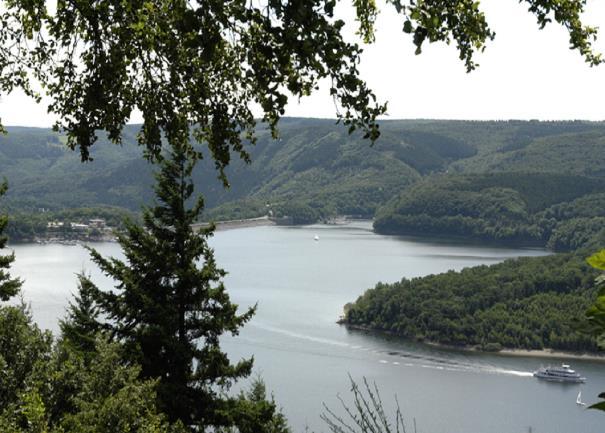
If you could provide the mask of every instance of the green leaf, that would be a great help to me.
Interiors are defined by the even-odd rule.
[[[588,258],[587,261],[593,267],[601,270],[605,270],[605,249],[604,249]]]
[[[598,410],[605,411],[605,401],[603,401],[592,405],[587,408],[589,409],[594,409]]]

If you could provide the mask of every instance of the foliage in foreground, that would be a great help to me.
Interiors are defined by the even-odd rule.
[[[366,378],[363,378],[363,387],[361,387],[349,376],[353,401],[352,405],[347,404],[343,398],[338,395],[338,398],[341,403],[345,415],[339,415],[324,404],[324,408],[325,412],[321,414],[321,419],[325,422],[331,433],[406,433],[406,426],[396,396],[395,399],[397,406],[393,420],[386,414],[384,408],[377,385],[370,386]],[[414,433],[416,433],[416,425],[414,420]]]
[[[4,368],[3,380],[0,384],[0,393],[3,397],[0,403],[0,431],[22,433],[113,433],[117,431],[136,433],[169,433],[186,432],[177,425],[170,426],[155,407],[155,381],[140,381],[138,367],[124,363],[119,345],[107,343],[103,338],[97,339],[93,355],[88,359],[63,341],[53,342],[49,332],[41,332],[32,321],[29,311],[23,306],[2,306],[0,310],[0,336],[2,341],[11,341],[10,347],[5,344],[0,347],[0,363],[11,368]]]
[[[60,322],[61,338],[54,342],[50,332],[39,331],[25,305],[0,307],[0,432],[20,433],[180,433],[236,429],[242,433],[287,433],[289,429],[274,400],[268,400],[263,382],[256,380],[250,393],[231,398],[225,393],[236,378],[248,375],[253,361],[245,360],[233,365],[220,349],[219,337],[225,330],[235,334],[253,313],[252,309],[239,316],[220,281],[225,272],[217,268],[206,238],[212,233],[212,227],[196,234],[191,227],[202,207],[201,199],[190,210],[185,205],[194,190],[189,177],[195,160],[187,145],[173,146],[173,152],[163,161],[156,188],[159,205],[144,212],[145,228],[129,223],[120,241],[131,267],[115,259],[105,259],[92,250],[93,257],[104,271],[119,281],[118,292],[102,292],[84,275],[79,275],[79,289],[65,319]],[[7,288],[0,299],[5,300],[18,293],[20,281],[11,279],[8,270],[14,256],[3,256],[0,288]],[[6,217],[0,220],[0,236],[6,225]],[[0,238],[0,249],[4,247],[5,238]],[[199,258],[204,264],[197,268]]]
[[[596,299],[587,311],[588,323],[588,328],[596,338],[601,349],[605,348],[605,273],[602,273],[595,279],[599,289]],[[605,271],[605,250],[601,250],[588,258],[587,261],[593,267],[601,271]],[[603,400],[593,405],[589,408],[600,410],[605,412],[605,392],[598,395]]]
[[[335,17],[336,0],[272,1],[266,4],[240,1],[177,2],[164,0],[129,2],[114,0],[102,2],[59,2],[51,9],[44,0],[1,2],[0,14],[0,93],[21,89],[40,102],[32,82],[40,82],[49,99],[48,109],[58,120],[54,127],[66,131],[68,147],[80,149],[82,158],[88,160],[90,148],[97,140],[99,131],[107,131],[110,140],[120,144],[124,127],[136,108],[145,120],[138,133],[139,139],[155,157],[161,154],[163,132],[170,143],[174,137],[188,135],[193,124],[192,138],[206,144],[221,173],[229,163],[232,152],[246,158],[245,139],[254,140],[255,119],[251,107],[257,105],[273,133],[290,97],[300,98],[315,92],[321,79],[329,79],[329,93],[335,100],[338,119],[352,129],[361,128],[370,139],[378,138],[377,117],[387,111],[359,75],[361,46],[346,41],[343,32],[344,22]],[[388,1],[386,7],[400,14],[404,32],[410,34],[419,54],[425,42],[454,42],[468,72],[475,68],[474,54],[495,37],[478,2],[429,0],[425,1]],[[580,53],[589,64],[598,65],[604,60],[591,47],[598,30],[582,23],[586,1],[524,0],[541,27],[556,21],[568,31],[570,47]],[[353,1],[359,25],[358,33],[366,44],[374,41],[374,25],[378,12],[375,1]]]
[[[128,361],[123,345],[109,341],[102,333],[93,333],[88,320],[81,320],[88,307],[80,285],[80,294],[71,305],[66,318],[62,322],[62,334],[60,339],[54,340],[49,332],[43,332],[33,322],[27,306],[0,306],[0,367],[3,372],[0,382],[0,431],[14,433],[187,433],[197,430],[185,426],[179,421],[171,423],[158,407],[157,393],[158,379],[141,379],[141,367]],[[232,417],[236,431],[243,433],[289,433],[287,422],[272,398],[268,399],[263,381],[258,379],[253,382],[249,391],[233,399],[228,416]]]
[[[0,90],[7,93],[18,87],[36,97],[28,79],[32,75],[41,80],[51,99],[49,110],[61,119],[56,126],[67,131],[69,147],[79,147],[83,159],[89,159],[89,148],[97,139],[97,130],[107,130],[111,141],[121,143],[123,127],[136,107],[142,112],[144,121],[138,139],[155,159],[161,157],[162,135],[172,147],[196,125],[192,135],[195,140],[206,143],[225,184],[224,170],[234,153],[248,160],[243,139],[253,140],[255,121],[250,108],[257,102],[275,137],[275,126],[288,101],[288,93],[300,97],[310,94],[321,78],[331,78],[331,91],[343,112],[337,115],[352,129],[360,126],[372,140],[378,137],[377,116],[384,113],[386,106],[374,103],[375,97],[358,75],[359,47],[344,41],[341,32],[344,22],[334,19],[334,1],[274,2],[259,7],[253,2],[224,2],[220,0],[201,3],[156,1],[152,2],[58,2],[55,10],[47,10],[45,1],[3,2],[0,14]],[[425,41],[455,41],[468,70],[474,69],[473,52],[494,36],[476,2],[426,2],[391,2],[404,18],[404,31],[413,35],[419,53]],[[526,0],[542,27],[554,19],[569,31],[571,47],[577,49],[591,65],[601,63],[590,47],[597,30],[583,25],[580,19],[585,1],[562,2],[543,0]],[[185,354],[191,345],[182,324],[179,328],[180,358],[175,359],[176,383],[182,389],[184,365],[192,368],[191,359],[211,355],[210,367],[228,368],[216,341],[210,341],[211,353]],[[42,398],[33,387],[24,394],[21,406],[25,425],[41,432],[47,429]],[[373,41],[373,25],[377,12],[374,2],[355,2],[362,37],[368,42]],[[104,260],[97,255],[96,259],[108,273],[125,277],[121,282],[127,288],[131,278],[144,280],[146,276],[129,272],[121,263]],[[114,409],[123,409],[121,402],[106,411],[97,406],[77,406],[87,402],[85,395],[73,404],[89,413],[112,415]],[[129,319],[106,298],[106,308],[114,318]],[[139,431],[139,426],[114,425],[110,420],[105,426],[124,431]],[[192,337],[216,340],[223,328]],[[148,406],[144,404],[135,407],[133,419],[138,419]],[[134,241],[146,241],[143,232],[133,229]],[[166,337],[150,331],[148,326],[139,342],[147,337]],[[128,335],[122,322],[119,329],[124,339],[141,336]],[[158,231],[170,232],[167,224]],[[187,305],[186,300],[180,299],[179,306]],[[234,332],[238,325],[227,325]],[[132,73],[151,70],[151,74]],[[155,420],[146,425],[158,425]]]
[[[0,301],[5,301],[17,294],[21,286],[21,281],[17,278],[12,278],[9,272],[10,266],[15,259],[14,254],[2,254],[0,257]],[[0,215],[0,251],[6,247],[7,237],[4,233],[8,222],[8,217],[5,215]],[[6,193],[7,187],[7,183],[3,181],[0,185],[0,198]]]
[[[116,281],[116,287],[108,292],[97,289],[87,280],[100,315],[100,326],[110,331],[114,340],[124,345],[126,359],[131,363],[141,365],[141,378],[157,380],[158,405],[171,422],[179,421],[193,429],[203,429],[207,427],[231,427],[239,422],[228,414],[239,407],[231,398],[226,398],[224,394],[237,379],[249,376],[253,360],[248,359],[233,363],[220,346],[220,337],[225,333],[236,335],[240,328],[254,315],[254,307],[238,313],[236,305],[232,303],[221,280],[225,273],[217,265],[207,239],[213,234],[213,227],[195,231],[192,227],[204,206],[201,197],[189,207],[194,190],[191,175],[198,156],[186,141],[171,143],[171,149],[161,162],[155,185],[156,205],[143,211],[143,226],[128,222],[125,232],[117,238],[124,252],[125,261],[104,257],[91,248],[92,259],[104,273]]]

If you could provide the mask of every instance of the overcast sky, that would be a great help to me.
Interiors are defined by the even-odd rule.
[[[411,36],[401,33],[402,19],[391,6],[384,6],[377,23],[377,41],[372,45],[365,47],[361,69],[364,78],[382,101],[388,101],[388,118],[487,119],[576,119],[605,120],[605,66],[590,68],[577,52],[569,50],[568,33],[554,23],[539,31],[535,19],[518,0],[485,0],[480,3],[491,27],[496,33],[496,40],[489,42],[485,52],[477,57],[480,67],[475,71],[467,74],[455,48],[441,43],[426,45],[421,55],[415,56]],[[0,117],[5,125],[50,126],[53,120],[42,105],[36,105],[19,93],[4,97],[0,102]],[[286,114],[290,116],[321,117],[335,117],[334,106],[323,85],[318,94],[290,103]],[[586,23],[602,27],[601,37],[596,46],[601,51],[605,51],[605,0],[588,0]],[[339,8],[339,15],[346,20],[350,32],[354,32],[353,11],[349,5]]]

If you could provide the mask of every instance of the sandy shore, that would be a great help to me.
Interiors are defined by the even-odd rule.
[[[427,341],[423,341],[420,343],[433,347],[446,349],[480,353],[491,354],[501,356],[524,357],[529,357],[549,359],[577,359],[601,362],[605,362],[605,352],[603,355],[595,353],[582,353],[558,351],[549,349],[537,350],[515,349],[502,349],[499,351],[484,351],[476,347],[468,346],[456,346]],[[368,327],[356,325],[351,325],[344,322],[344,316],[340,317],[337,323],[350,329],[366,332],[384,334],[393,336],[404,339],[404,337],[392,332],[372,329]]]
[[[579,353],[555,351],[547,349],[543,350],[534,350],[512,349],[504,349],[496,353],[505,356],[546,358],[569,359],[589,360],[594,361],[605,362],[605,355],[601,355],[592,353]]]

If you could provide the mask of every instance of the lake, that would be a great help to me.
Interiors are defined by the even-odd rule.
[[[217,232],[211,241],[219,265],[228,271],[225,283],[233,300],[243,307],[258,303],[258,313],[236,338],[223,338],[223,346],[234,360],[254,355],[256,372],[262,376],[287,416],[294,432],[328,430],[319,418],[323,403],[334,409],[339,409],[338,393],[346,401],[351,402],[349,375],[358,382],[367,379],[378,386],[387,410],[392,411],[396,395],[410,432],[415,421],[419,433],[597,433],[604,431],[605,414],[583,409],[574,403],[580,389],[585,402],[594,402],[598,393],[605,390],[605,364],[587,361],[571,361],[572,366],[588,378],[587,383],[580,385],[545,383],[532,377],[531,372],[541,365],[560,361],[446,350],[389,337],[349,330],[336,324],[345,303],[352,301],[379,281],[388,282],[481,264],[493,264],[511,257],[545,255],[545,251],[456,244],[373,234],[370,222],[356,222],[342,226],[262,227],[244,228]],[[79,246],[29,245],[13,246],[17,257],[12,273],[25,279],[24,298],[31,303],[35,320],[42,326],[56,331],[58,318],[62,317],[70,294],[76,287],[76,273],[85,270],[101,287],[111,287],[111,283],[91,263],[85,250]],[[113,242],[93,245],[105,255],[121,256],[119,246]]]

